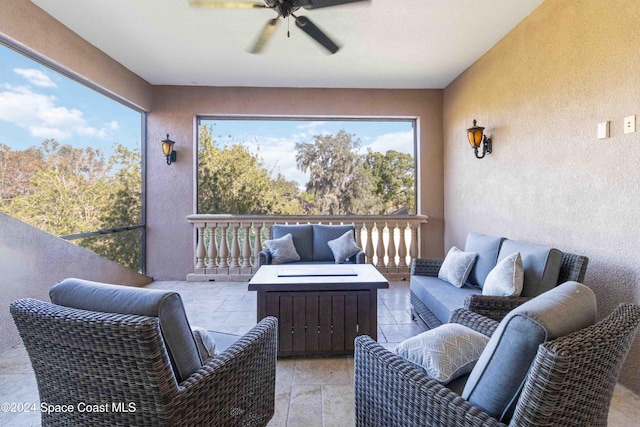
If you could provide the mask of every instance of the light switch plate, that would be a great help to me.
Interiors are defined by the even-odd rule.
[[[636,132],[636,117],[635,115],[631,115],[624,118],[624,132],[625,134],[629,133],[633,133]]]
[[[598,130],[597,135],[598,139],[604,139],[609,137],[609,125],[610,123],[611,122],[608,121],[604,122],[598,123]]]

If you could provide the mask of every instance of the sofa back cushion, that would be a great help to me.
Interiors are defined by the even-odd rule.
[[[524,281],[521,296],[526,297],[535,297],[555,287],[558,283],[558,278],[562,262],[562,254],[559,250],[548,247],[515,240],[505,240],[502,244],[498,257],[498,262],[511,255],[519,252],[521,255],[524,274]]]
[[[296,251],[300,257],[300,262],[309,262],[313,261],[313,248],[314,230],[312,224],[301,224],[299,225],[273,225],[272,230],[273,239],[278,239],[290,233],[291,234]]]
[[[482,288],[486,278],[489,273],[496,265],[500,248],[505,238],[492,236],[472,232],[468,234],[465,246],[465,252],[474,252],[478,254],[475,262],[467,280],[469,284]]]
[[[353,225],[331,225],[313,224],[313,261],[318,262],[335,262],[334,254],[328,244],[328,241],[336,239],[340,237],[348,231],[351,231],[355,233]]]
[[[582,329],[595,323],[596,319],[596,297],[591,289],[577,282],[567,282],[523,304],[510,312],[501,322],[478,360],[467,381],[462,396],[470,403],[481,408],[502,422],[508,423],[512,415],[530,366],[534,359],[540,344]]]
[[[131,314],[158,318],[161,330],[170,359],[178,382],[182,381],[202,367],[202,362],[186,316],[180,295],[173,291],[139,288],[95,282],[72,278],[66,279],[52,287],[49,293],[52,303],[63,306],[91,311],[110,313]]]

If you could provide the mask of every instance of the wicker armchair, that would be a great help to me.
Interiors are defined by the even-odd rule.
[[[640,321],[640,307],[630,304],[621,304],[611,315],[596,324],[541,345],[527,376],[512,419],[509,426],[606,426],[609,407],[616,382]],[[473,406],[459,395],[426,375],[424,370],[389,351],[365,335],[355,339],[355,401],[357,426],[431,426],[506,426],[477,407]],[[492,334],[499,323],[464,309],[454,310],[451,321],[463,324],[488,335]]]
[[[502,297],[478,295],[469,295],[465,300],[464,308],[483,315],[494,320],[499,321],[514,308],[531,299],[531,297]],[[561,266],[557,283],[560,284],[569,281],[583,282],[586,273],[588,262],[588,257],[569,253],[563,253]],[[410,298],[413,315],[423,321],[428,328],[434,328],[443,324],[416,295],[411,292]],[[437,277],[443,260],[429,259],[418,259],[413,260],[411,267],[411,275],[417,275]]]
[[[41,412],[43,426],[251,426],[265,426],[274,414],[276,355],[277,348],[277,319],[266,318],[250,331],[183,381],[177,381],[161,332],[158,317],[106,313],[75,309],[31,299],[13,301],[10,310],[28,352],[37,380],[41,403],[48,411]]]

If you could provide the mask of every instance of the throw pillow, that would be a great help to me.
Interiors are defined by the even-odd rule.
[[[272,257],[272,264],[281,264],[300,260],[300,258],[293,243],[292,233],[288,233],[281,237],[281,238],[263,241],[264,243],[271,253]]]
[[[471,371],[489,340],[488,337],[463,325],[451,323],[442,325],[406,340],[393,349],[395,353],[413,363],[424,368],[429,376],[438,381],[445,384]]]
[[[353,231],[349,230],[338,238],[327,242],[333,254],[336,264],[343,263],[348,260],[348,259],[362,250],[356,243]]]
[[[197,348],[204,365],[217,354],[215,341],[206,329],[196,326],[191,326],[192,334],[196,343]]]
[[[523,288],[524,280],[524,275],[521,255],[518,251],[517,253],[507,256],[494,267],[487,276],[483,288],[482,294],[496,296],[520,296]]]
[[[442,264],[437,277],[452,284],[456,287],[461,288],[465,283],[473,266],[477,256],[477,253],[473,252],[464,252],[453,246],[449,251]]]

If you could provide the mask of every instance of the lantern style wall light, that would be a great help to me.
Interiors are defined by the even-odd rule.
[[[169,165],[174,162],[175,162],[177,157],[176,152],[173,148],[175,142],[169,139],[169,135],[168,133],[166,139],[161,141],[162,145],[162,151],[166,158],[167,165]]]
[[[483,127],[476,126],[476,120],[473,120],[473,127],[467,129],[467,131],[469,142],[474,151],[476,158],[481,159],[485,156],[486,153],[492,153],[492,139],[483,134],[485,128]],[[478,154],[478,150],[482,144],[482,154],[480,155]]]

